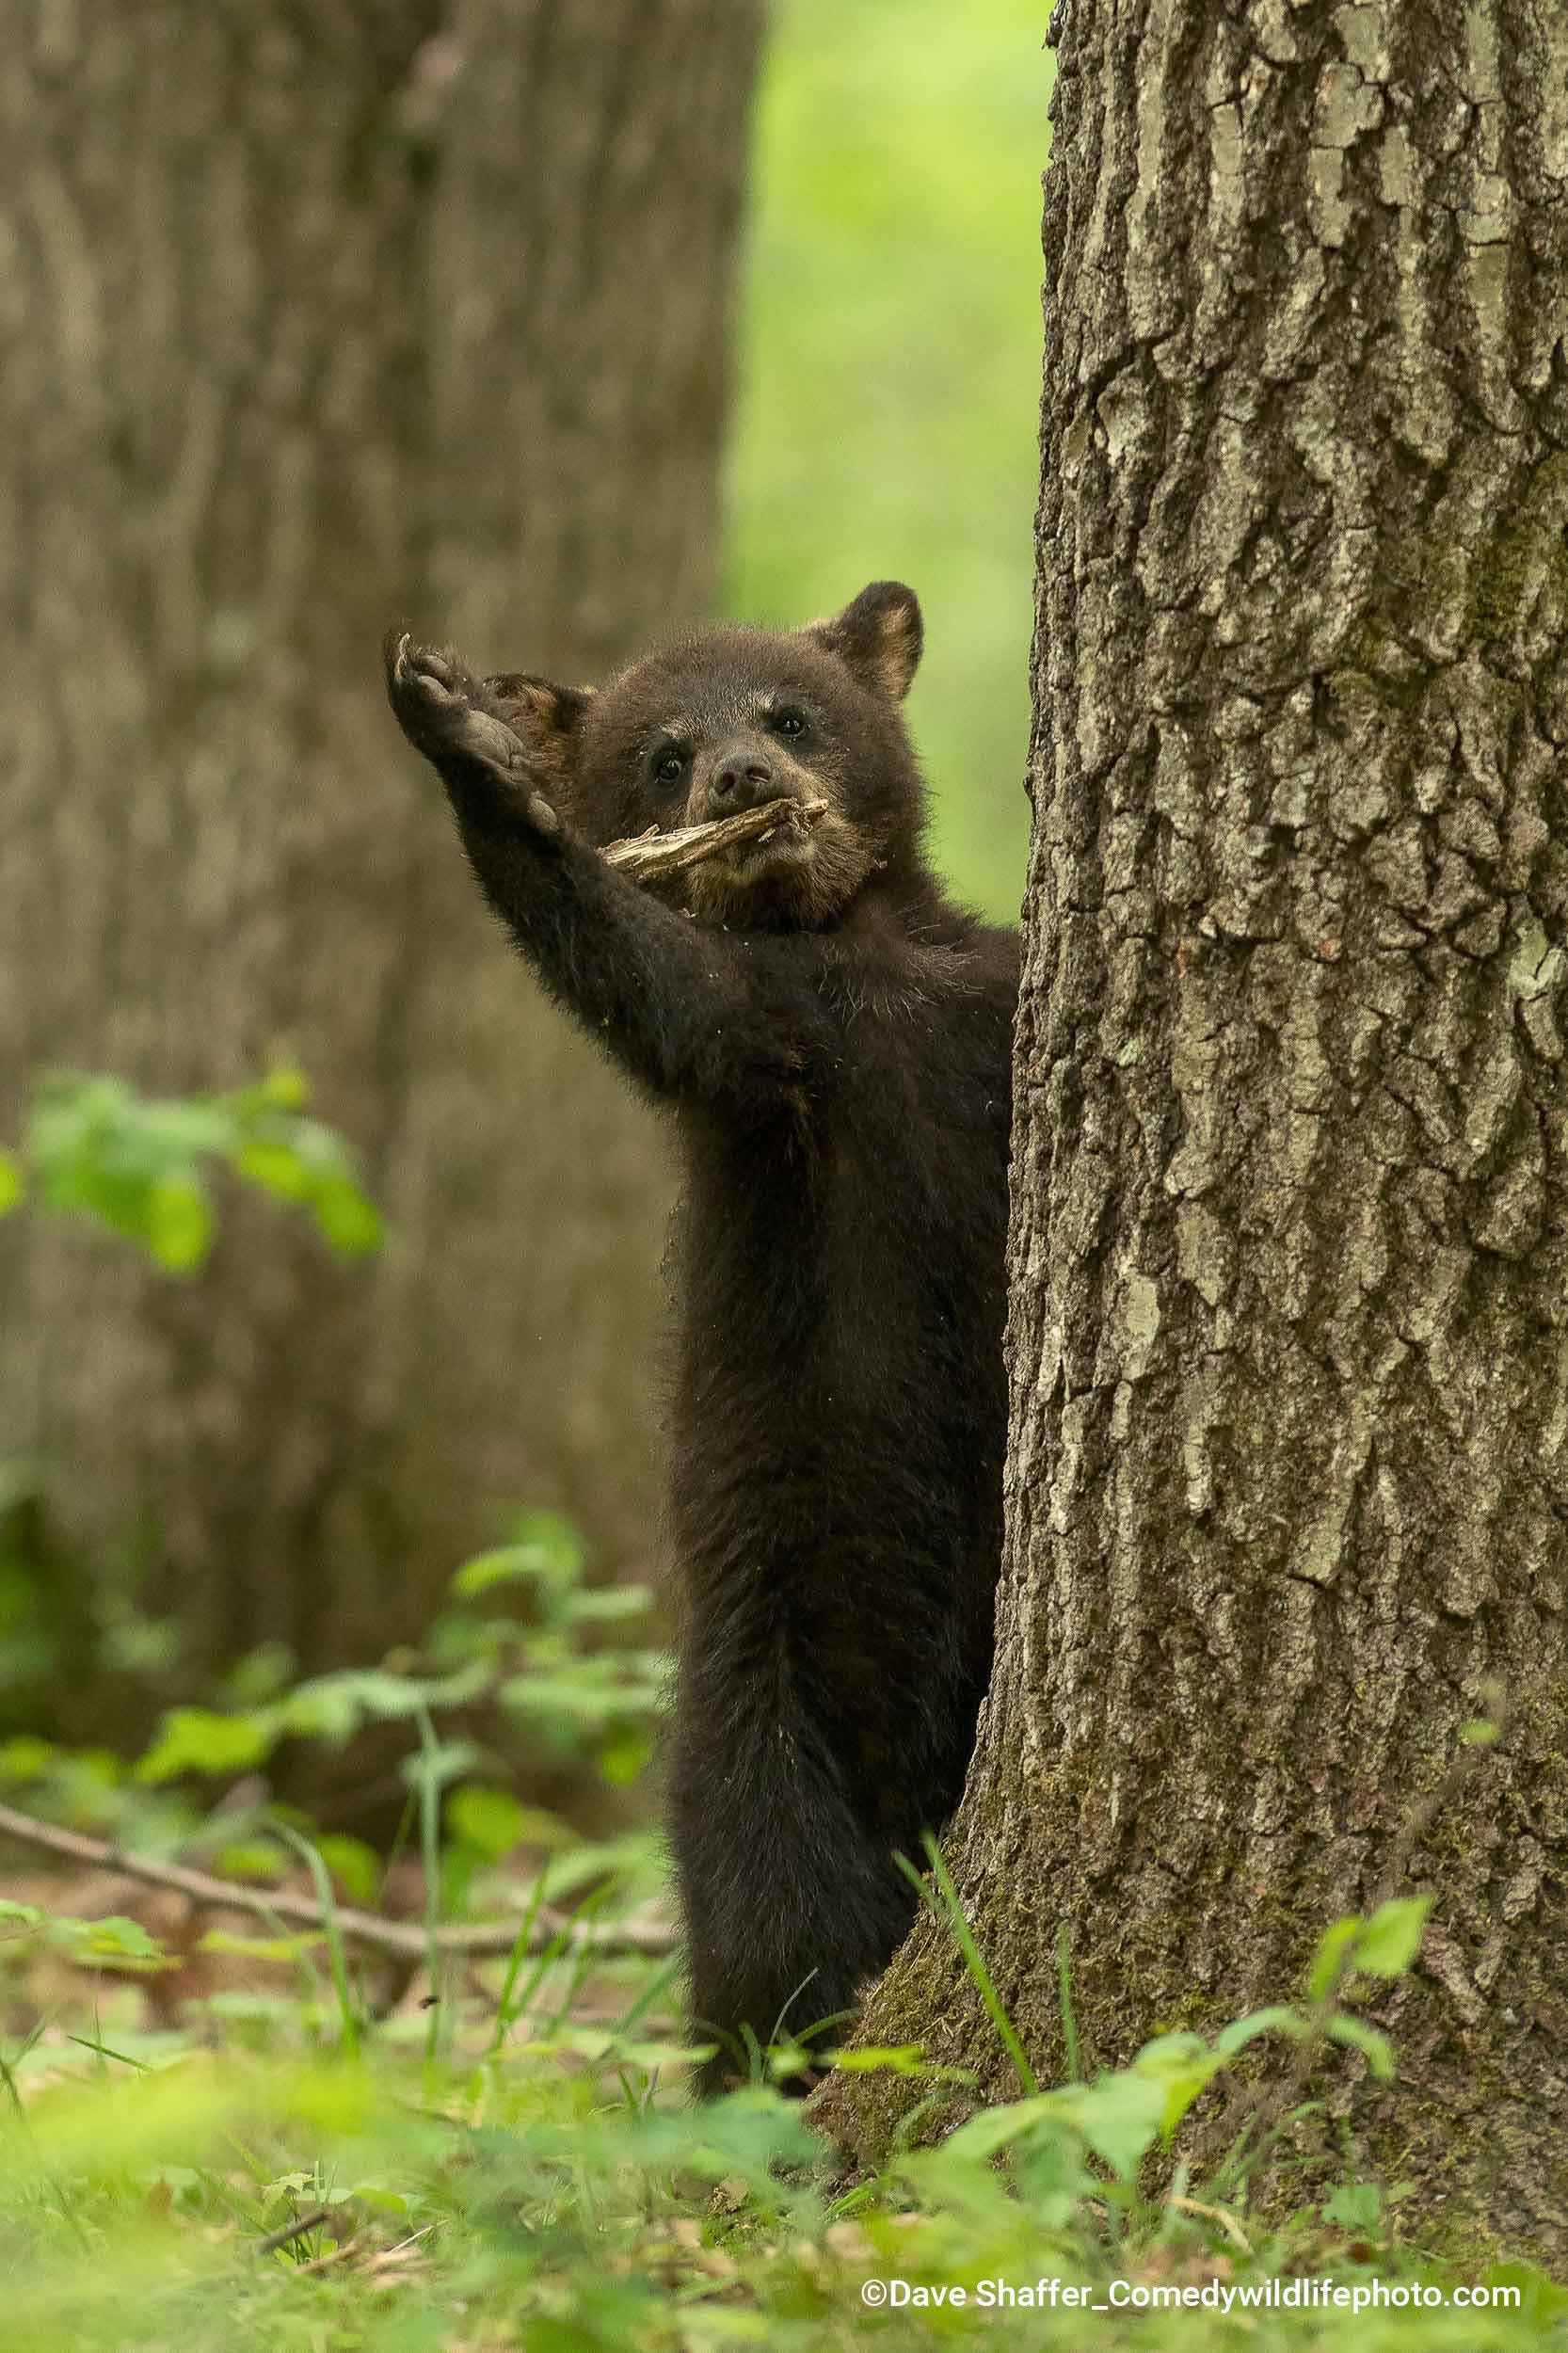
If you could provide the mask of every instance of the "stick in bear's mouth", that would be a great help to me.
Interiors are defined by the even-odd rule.
[[[786,795],[734,815],[665,833],[655,831],[608,844],[600,851],[606,861],[640,884],[686,871],[737,847],[766,842],[784,830],[807,834],[827,811],[828,802],[821,798],[802,802]]]

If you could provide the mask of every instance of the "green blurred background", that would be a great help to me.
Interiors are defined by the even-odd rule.
[[[841,604],[871,578],[901,577],[918,591],[926,616],[927,648],[909,711],[934,792],[934,842],[941,869],[975,904],[1012,921],[1021,898],[1029,815],[1024,794],[1040,359],[1039,191],[1049,75],[1042,0],[777,0],[755,127],[739,403],[730,440],[727,601],[733,614],[790,624]]]

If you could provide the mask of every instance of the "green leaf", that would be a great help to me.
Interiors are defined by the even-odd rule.
[[[17,1208],[24,1196],[25,1186],[21,1163],[14,1156],[0,1151],[0,1216]]]
[[[638,1584],[575,1592],[569,1594],[565,1605],[565,1614],[572,1621],[616,1622],[647,1613],[652,1608],[653,1596],[649,1588]]]
[[[515,1526],[514,1541],[539,1548],[546,1561],[549,1578],[562,1589],[579,1584],[585,1564],[581,1536],[573,1522],[560,1513],[539,1510],[521,1514]]]
[[[165,1267],[176,1273],[191,1272],[202,1263],[210,1248],[213,1233],[213,1217],[200,1180],[189,1175],[165,1175],[155,1179],[147,1187],[143,1215],[144,1237],[152,1256]]]
[[[1407,1973],[1416,1957],[1432,1898],[1431,1894],[1417,1897],[1393,1899],[1381,1905],[1368,1920],[1355,1943],[1354,1961],[1356,1968],[1382,1978],[1396,1978]]]
[[[315,1122],[272,1114],[243,1136],[230,1152],[233,1167],[245,1179],[276,1195],[308,1207],[328,1244],[342,1255],[361,1255],[378,1248],[384,1235],[379,1214],[356,1183],[344,1145],[331,1132]]]
[[[1160,2137],[1168,2141],[1192,2105],[1226,2063],[1225,2055],[1195,2034],[1184,2032],[1165,2035],[1143,2047],[1133,2063],[1133,2073],[1152,2079],[1164,2088],[1160,2121]]]
[[[1383,2222],[1383,2196],[1380,2188],[1374,2184],[1341,2184],[1322,2206],[1323,2220],[1358,2234],[1370,2237],[1379,2234]]]
[[[1354,1941],[1364,1925],[1361,1914],[1345,1915],[1333,1923],[1320,1939],[1315,1954],[1308,1980],[1308,1994],[1313,2001],[1321,2001],[1329,1994],[1337,1979],[1345,1948]]]
[[[439,1741],[404,1758],[399,1769],[403,1779],[417,1790],[431,1786],[441,1791],[470,1773],[481,1760],[481,1753],[473,1742],[466,1740]]]
[[[345,1253],[376,1248],[381,1238],[380,1219],[357,1184],[349,1155],[333,1131],[298,1114],[304,1088],[296,1074],[282,1071],[256,1086],[226,1095],[165,1100],[144,1099],[119,1080],[57,1078],[45,1082],[35,1098],[25,1142],[40,1198],[46,1207],[85,1212],[142,1243],[167,1269],[184,1273],[200,1263],[211,1244],[213,1220],[201,1175],[204,1162],[225,1159],[245,1180],[307,1208],[332,1247]]]
[[[634,2041],[616,2044],[617,2055],[630,2064],[650,2072],[657,2071],[667,2073],[689,2062],[692,2055],[690,2046],[680,2042]]]
[[[1214,2049],[1225,2057],[1233,2057],[1254,2040],[1266,2033],[1278,2032],[1299,2041],[1307,2030],[1307,2024],[1299,2011],[1290,2007],[1275,2005],[1261,2009],[1233,2023],[1215,2038]]]
[[[9,1921],[77,1961],[96,1964],[122,1962],[136,1969],[165,1966],[168,1958],[162,1945],[138,1922],[115,1914],[93,1920],[70,1914],[50,1913],[29,1905],[0,1898],[0,1922]]]
[[[285,1857],[277,1844],[264,1837],[228,1842],[216,1853],[214,1867],[225,1878],[270,1882],[281,1878],[285,1867]]]
[[[1145,2071],[1136,2062],[1133,2067],[1099,2076],[1094,2083],[1057,2094],[1091,2149],[1124,2181],[1130,2181],[1144,2156],[1162,2135],[1168,2100],[1180,2087],[1170,2082],[1163,2067]]]
[[[166,1712],[157,1737],[135,1768],[135,1777],[143,1783],[159,1784],[185,1771],[212,1774],[244,1771],[264,1761],[281,1730],[273,1712],[263,1710],[230,1716],[200,1708],[184,1707]]]
[[[1327,2023],[1325,2030],[1330,2039],[1361,2051],[1367,2057],[1372,2074],[1381,2081],[1392,2080],[1396,2071],[1393,2048],[1387,2037],[1363,2020],[1348,2012],[1336,2012]]]
[[[317,1849],[334,1880],[340,1881],[353,1902],[363,1906],[376,1902],[382,1870],[380,1858],[370,1845],[346,1833],[321,1834],[316,1841]]]
[[[1509,2316],[1513,2329],[1525,2324],[1539,2332],[1534,2341],[1543,2343],[1547,2329],[1568,2317],[1568,2289],[1537,2268],[1522,2262],[1505,2262],[1489,2265],[1480,2273],[1480,2282],[1489,2288],[1512,2287],[1519,2292],[1520,2304]]]
[[[85,1930],[81,1942],[86,1950],[98,1957],[111,1957],[149,1963],[162,1963],[167,1957],[162,1946],[140,1923],[123,1916],[111,1915],[96,1921],[71,1924]]]
[[[298,1069],[281,1064],[269,1071],[255,1091],[263,1103],[269,1107],[292,1112],[302,1112],[310,1098],[307,1079]]]
[[[243,1655],[223,1677],[222,1695],[234,1707],[254,1707],[277,1698],[288,1683],[296,1669],[295,1654],[287,1644],[278,1641],[264,1641]]]
[[[365,1720],[391,1721],[412,1717],[428,1708],[461,1705],[483,1689],[489,1676],[486,1662],[475,1659],[442,1678],[420,1678],[399,1674],[384,1669],[345,1670],[312,1678],[300,1684],[275,1705],[281,1727],[292,1733],[340,1741],[347,1739]]]
[[[616,1733],[599,1748],[596,1759],[598,1769],[606,1782],[616,1787],[630,1786],[646,1769],[652,1752],[652,1738],[648,1730],[628,1727]]]
[[[575,1849],[580,1845],[580,1833],[570,1823],[545,1808],[533,1805],[520,1805],[520,1840],[544,1849],[552,1854]]]
[[[649,1891],[661,1881],[664,1869],[658,1838],[647,1832],[631,1832],[610,1840],[579,1842],[562,1850],[546,1867],[544,1900],[558,1904],[574,1892],[612,1878],[630,1890],[646,1885]]]
[[[49,1770],[56,1760],[57,1753],[54,1745],[32,1735],[18,1735],[0,1744],[0,1784],[20,1784],[37,1780]]]
[[[414,2212],[414,2201],[408,2191],[377,2180],[366,2180],[344,2184],[337,2193],[344,2202],[351,2201],[397,2217],[407,2216]]]
[[[451,1834],[494,1862],[511,1851],[523,1840],[525,1817],[523,1810],[515,1798],[504,1790],[470,1784],[452,1790],[446,1800],[446,1817]]]
[[[276,1963],[293,1963],[320,1942],[323,1932],[319,1928],[291,1935],[276,1937],[250,1936],[214,1928],[204,1932],[198,1942],[196,1949],[203,1952]]]
[[[1065,2095],[1053,2091],[983,2109],[969,2118],[948,2136],[942,2145],[945,2155],[987,2162],[999,2153],[1048,2125],[1070,2128],[1074,2121],[1065,2107]]]
[[[543,1547],[526,1543],[496,1548],[472,1558],[457,1570],[452,1581],[452,1592],[461,1598],[472,1599],[502,1583],[546,1577],[552,1573],[549,1556]]]
[[[182,1628],[177,1618],[157,1619],[130,1615],[104,1627],[100,1639],[99,1656],[101,1663],[118,1673],[165,1677],[178,1660],[182,1646]]]
[[[247,1141],[232,1155],[232,1166],[248,1182],[281,1198],[297,1203],[309,1198],[313,1179],[289,1143],[257,1138]]]
[[[380,1212],[346,1176],[339,1180],[318,1184],[311,1203],[320,1231],[334,1252],[346,1257],[370,1255],[380,1249],[385,1235]]]
[[[649,1712],[658,1704],[659,1687],[655,1684],[628,1681],[614,1658],[584,1659],[552,1673],[527,1673],[505,1679],[497,1695],[507,1708],[538,1720],[546,1730],[558,1729],[563,1735],[602,1729],[630,1715]]]

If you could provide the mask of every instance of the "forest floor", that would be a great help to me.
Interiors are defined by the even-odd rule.
[[[239,1913],[218,1917],[127,1881],[8,1876],[0,1918],[0,2268],[7,2281],[0,2338],[10,2353],[486,2353],[848,2345],[1027,2347],[1321,2347],[1568,2345],[1568,2294],[1521,2265],[1430,2261],[1400,2233],[1399,2186],[1355,2180],[1267,2227],[1244,2174],[1139,2186],[1216,2049],[1181,2037],[1123,2072],[983,2111],[939,2145],[895,2151],[879,2173],[849,2177],[798,2106],[770,2088],[762,2054],[750,2087],[700,2109],[686,2095],[675,1960],[587,1949],[579,1917],[540,1950],[464,1962],[366,1974],[333,1928],[276,1936]],[[885,2052],[854,2060],[919,2073],[917,2054]],[[417,1870],[390,1910],[419,1916]],[[1274,2213],[1288,2135],[1268,2159]]]

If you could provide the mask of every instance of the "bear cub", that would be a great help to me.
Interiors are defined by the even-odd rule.
[[[1006,1411],[1001,1341],[1016,938],[952,904],[925,860],[923,788],[899,708],[921,651],[921,615],[909,589],[882,582],[834,617],[791,633],[725,627],[656,650],[593,693],[523,674],[475,680],[455,656],[388,638],[388,693],[404,733],[440,773],[482,891],[547,989],[675,1121],[684,1177],[673,1261],[677,1326],[669,1427],[671,1529],[681,1593],[668,1804],[697,2036],[719,2046],[698,2078],[705,2091],[746,2074],[756,2044],[809,2041],[844,2015],[907,1931],[915,1900],[894,1851],[915,1858],[958,1802],[991,1662]],[[792,824],[696,867],[672,892],[641,888],[598,855],[613,840],[725,816],[775,798],[828,804],[808,830]]]

